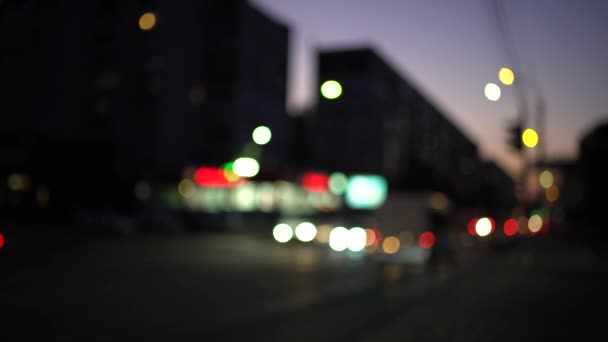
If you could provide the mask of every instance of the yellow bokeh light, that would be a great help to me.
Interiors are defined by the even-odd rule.
[[[224,177],[230,182],[234,182],[239,181],[241,177],[234,173],[232,170],[224,169],[223,174],[224,172]]]
[[[385,253],[389,254],[393,254],[397,252],[399,250],[400,246],[400,242],[398,238],[393,236],[388,236],[383,242],[382,246]]]
[[[515,77],[513,71],[508,68],[505,67],[501,68],[498,75],[501,82],[506,85],[511,85],[514,83]]]
[[[189,179],[184,179],[179,183],[178,188],[178,190],[181,196],[185,198],[190,198],[194,195],[195,189],[195,185],[193,181]]]
[[[542,187],[546,189],[548,189],[552,186],[554,182],[554,178],[552,173],[550,171],[546,170],[541,173],[541,174],[539,178],[539,182]]]
[[[535,130],[528,128],[523,132],[522,136],[522,140],[523,144],[529,148],[534,148],[538,143],[539,138],[537,133]]]
[[[553,203],[559,198],[560,192],[558,187],[554,184],[546,190],[545,195],[548,202]]]
[[[14,173],[16,174],[11,174],[8,178],[8,186],[11,191],[28,191],[31,185],[31,182],[29,177],[25,175]]]
[[[529,230],[533,233],[537,233],[542,229],[543,221],[541,216],[536,214],[532,215],[528,221],[528,226]]]
[[[140,16],[139,21],[139,26],[141,30],[146,31],[147,31],[153,28],[156,24],[157,19],[155,14],[151,12],[147,12]]]

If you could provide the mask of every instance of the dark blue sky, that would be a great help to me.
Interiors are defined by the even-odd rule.
[[[318,86],[314,74],[314,54],[317,47],[360,45],[366,42],[375,46],[402,75],[412,81],[451,119],[480,146],[482,157],[495,160],[512,173],[519,168],[518,158],[507,148],[505,128],[510,119],[515,118],[518,104],[513,88],[502,86],[503,95],[499,102],[490,102],[483,96],[483,87],[488,82],[498,83],[497,73],[501,66],[517,67],[499,38],[497,23],[492,11],[491,0],[252,0],[274,17],[290,26],[293,35],[290,57],[289,108],[300,108],[315,102]],[[544,96],[547,108],[546,139],[549,157],[576,157],[579,137],[596,123],[608,117],[608,0],[513,0],[503,2],[509,28],[520,66],[516,72],[541,90],[530,94],[530,107],[534,109],[536,93]]]

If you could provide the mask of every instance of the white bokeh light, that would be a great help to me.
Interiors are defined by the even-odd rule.
[[[349,237],[349,230],[343,227],[335,227],[330,233],[329,244],[330,248],[336,251],[344,251],[348,247]]]
[[[316,237],[317,233],[317,229],[315,225],[309,222],[303,222],[298,225],[297,225],[295,230],[295,234],[298,239],[299,240],[303,242],[309,242],[311,241]]]
[[[292,228],[288,225],[283,223],[276,225],[273,230],[273,236],[277,242],[281,243],[285,243],[289,241],[293,238],[293,232]]]
[[[482,217],[484,218],[479,219],[476,224],[475,226],[475,230],[478,236],[483,237],[487,236],[491,233],[492,229],[492,224],[490,220],[486,217]]]

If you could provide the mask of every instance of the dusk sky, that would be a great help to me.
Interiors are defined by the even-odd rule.
[[[537,94],[544,95],[547,110],[546,141],[549,158],[576,158],[579,138],[598,122],[608,119],[608,0],[516,0],[503,2],[509,29],[520,65],[519,71],[499,37],[499,27],[492,8],[492,0],[431,1],[423,0],[252,0],[258,6],[291,28],[290,72],[288,105],[291,110],[311,106],[319,95],[315,71],[315,52],[317,48],[359,46],[368,44],[376,48],[400,74],[411,82],[478,145],[483,158],[495,160],[513,175],[519,166],[518,159],[508,148],[506,142],[506,126],[517,115],[518,101],[513,88],[502,86],[503,96],[498,102],[490,102],[483,96],[483,88],[487,82],[499,83],[497,73],[502,66],[513,67],[517,75],[540,89],[529,94],[529,108],[534,111]],[[531,119],[530,126],[534,127],[535,121]]]

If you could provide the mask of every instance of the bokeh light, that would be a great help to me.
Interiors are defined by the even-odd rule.
[[[448,208],[449,202],[449,200],[447,196],[443,193],[438,192],[434,192],[431,196],[430,201],[430,205],[432,209],[439,211],[444,211]]]
[[[494,233],[496,228],[496,222],[492,217],[488,217],[488,221],[489,220],[491,224],[491,228],[490,235]]]
[[[0,248],[3,248],[5,243],[5,241],[4,237],[2,233],[0,233]]]
[[[349,236],[349,232],[347,228],[341,227],[336,227],[331,230],[330,234],[329,243],[330,248],[337,252],[343,251],[348,248]]]
[[[370,246],[375,245],[377,241],[376,234],[373,229],[367,228],[366,230],[365,228],[366,234],[366,246]]]
[[[281,224],[276,225],[273,230],[273,236],[276,241],[280,243],[285,243],[289,241],[293,238],[293,232],[292,228],[288,225],[284,223],[279,223]]]
[[[302,187],[309,191],[314,192],[327,192],[329,185],[328,176],[322,173],[312,172],[307,172],[303,174],[301,181]]]
[[[134,193],[136,198],[142,201],[148,200],[151,195],[152,191],[151,187],[149,183],[145,181],[140,181],[135,184],[134,189]]]
[[[271,141],[272,135],[271,129],[265,126],[257,126],[252,133],[252,138],[255,143],[259,145],[265,145]]]
[[[9,175],[7,182],[8,182],[8,186],[11,191],[28,191],[31,185],[31,181],[29,177],[25,175],[16,173]]]
[[[155,14],[151,12],[147,12],[140,16],[139,21],[139,26],[141,30],[146,31],[151,30],[156,24],[157,19]]]
[[[548,202],[553,203],[557,201],[560,195],[560,192],[558,187],[554,184],[552,186],[547,189],[546,188],[545,195]]]
[[[242,157],[235,160],[233,164],[233,171],[237,176],[249,178],[256,176],[259,172],[260,167],[257,161],[252,158]]]
[[[185,179],[181,180],[178,186],[178,191],[181,196],[185,198],[190,198],[194,195],[195,189],[195,184],[192,180],[188,179]]]
[[[499,70],[499,71],[498,75],[499,79],[503,84],[507,85],[511,85],[514,83],[515,77],[515,76],[512,70],[508,68],[504,67]]]
[[[516,235],[519,229],[517,221],[512,218],[505,221],[503,228],[505,235],[510,237]]]
[[[476,223],[477,225],[478,218],[475,217],[470,220],[467,225],[467,230],[470,236],[477,236],[476,227]]]
[[[349,181],[345,197],[346,204],[351,208],[356,209],[373,209],[379,207],[386,201],[388,189],[388,182],[383,176],[377,175],[353,175]]]
[[[350,251],[357,252],[361,251],[365,248],[367,240],[367,236],[366,231],[362,228],[358,227],[354,227],[349,230],[348,248]]]
[[[531,233],[538,233],[541,229],[543,225],[543,221],[541,216],[537,214],[535,214],[530,217],[528,221],[528,227]]]
[[[398,238],[393,236],[388,236],[383,242],[382,246],[385,253],[389,254],[393,254],[397,252],[399,250],[400,246],[400,242]]]
[[[338,82],[334,80],[329,80],[325,82],[324,82],[321,87],[320,89],[323,96],[324,97],[331,100],[336,99],[341,96],[342,92],[342,88],[339,82]]]
[[[337,196],[339,196],[343,195],[347,188],[348,184],[348,180],[347,176],[343,173],[339,172],[334,172],[336,173],[332,173],[329,177],[329,189],[331,193]]]
[[[500,99],[501,95],[501,90],[499,86],[493,83],[487,83],[484,89],[484,93],[487,99],[491,101],[497,101]]]
[[[489,235],[492,231],[492,222],[486,217],[484,217],[479,219],[476,223],[475,228],[476,234],[481,237],[484,237]]]
[[[539,138],[537,133],[534,129],[528,128],[523,132],[522,137],[522,141],[526,147],[530,148],[534,148],[538,143]]]
[[[313,240],[316,236],[317,234],[317,229],[315,225],[309,222],[302,222],[296,226],[295,233],[295,234],[298,239],[299,240],[303,242],[309,242]]]
[[[424,232],[420,236],[418,241],[421,248],[425,249],[429,249],[433,247],[436,241],[435,233],[428,231]]]
[[[552,173],[548,170],[546,170],[541,173],[539,178],[539,182],[542,187],[546,189],[550,188],[553,185],[554,181],[554,177]]]

